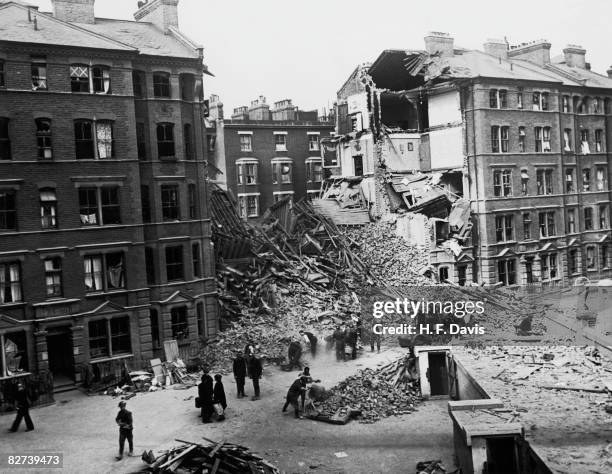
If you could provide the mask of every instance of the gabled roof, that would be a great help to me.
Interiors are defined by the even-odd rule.
[[[126,45],[114,40],[86,30],[79,26],[56,19],[50,15],[33,11],[26,6],[13,2],[0,3],[0,41],[18,42],[45,45],[70,46],[76,46],[87,48],[126,51],[137,51],[134,47]]]
[[[166,35],[162,30],[153,24],[148,22],[96,18],[95,24],[78,24],[78,26],[97,34],[114,38],[139,50],[141,54],[150,55],[198,59],[199,55],[198,50],[199,46],[189,40],[182,34],[171,28]]]

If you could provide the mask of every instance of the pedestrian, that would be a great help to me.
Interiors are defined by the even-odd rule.
[[[217,421],[223,421],[225,418],[224,414],[227,407],[226,398],[224,387],[222,381],[222,377],[219,373],[214,376],[215,382],[213,393],[213,401],[215,408],[219,411],[217,412],[218,416]],[[221,410],[218,410],[220,406]]]
[[[244,389],[246,376],[247,376],[247,362],[244,357],[242,352],[237,352],[236,356],[233,362],[233,372],[237,387],[237,398],[241,398],[246,396]]]
[[[209,373],[209,368],[204,366],[201,382],[198,386],[198,394],[200,401],[202,423],[211,423],[210,419],[214,411],[213,400],[213,380]]]
[[[355,327],[351,324],[346,332],[346,343],[351,349],[351,359],[356,359],[357,351],[357,344],[358,336]]]
[[[288,353],[289,365],[287,370],[292,370],[295,365],[299,369],[301,369],[301,363],[300,361],[302,353],[302,347],[300,341],[292,340],[288,347]]]
[[[377,352],[380,352],[381,339],[381,335],[376,333],[373,329],[372,329],[370,333],[370,341],[371,353],[372,351],[373,353],[375,344],[376,344],[377,348]]]
[[[306,381],[302,377],[298,377],[293,383],[290,387],[287,393],[286,397],[286,401],[283,407],[282,411],[286,413],[287,407],[291,404],[294,408],[295,418],[300,418],[299,407],[299,399],[305,391],[306,387]]]
[[[311,355],[313,359],[316,357],[317,345],[318,340],[316,336],[311,332],[300,330],[299,332],[305,341],[309,344],[310,348]]]
[[[260,394],[259,379],[261,378],[263,370],[261,362],[255,354],[250,358],[248,366],[249,372],[249,376],[252,380],[254,392],[254,396],[250,399],[255,400],[260,400]]]
[[[133,456],[133,416],[131,412],[126,409],[126,401],[120,401],[118,405],[119,409],[120,409],[116,417],[116,422],[119,427],[119,453],[116,459],[120,461],[123,457],[123,453],[126,439],[128,441],[129,451],[128,456]]]
[[[339,360],[345,361],[345,330],[343,326],[337,326],[337,327],[333,334],[333,338],[335,342],[336,358],[339,362]]]
[[[26,431],[31,431],[35,429],[29,413],[29,409],[31,405],[31,401],[28,395],[24,385],[22,382],[17,382],[17,390],[15,394],[15,407],[17,414],[10,430],[12,432],[16,432],[21,424],[21,420],[24,419],[26,426]]]

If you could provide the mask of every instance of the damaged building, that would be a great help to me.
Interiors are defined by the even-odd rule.
[[[462,285],[471,282],[507,285],[548,285],[571,282],[580,276],[593,280],[612,276],[610,248],[610,176],[608,143],[611,138],[612,67],[607,76],[592,71],[585,58],[586,50],[576,45],[568,45],[560,56],[550,58],[551,44],[543,40],[512,46],[505,41],[488,40],[481,51],[456,47],[452,36],[434,31],[425,37],[425,50],[386,50],[372,63],[359,65],[338,92],[336,136],[322,143],[324,166],[333,174],[318,205],[339,212],[343,204],[337,194],[358,196],[346,209],[367,211],[371,219],[382,218],[396,220],[397,232],[413,243],[430,246],[430,271],[439,279]]]

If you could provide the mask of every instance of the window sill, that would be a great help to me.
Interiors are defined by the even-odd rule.
[[[33,374],[30,372],[24,372],[17,374],[13,375],[0,377],[0,381],[2,381],[14,379],[28,376]]]
[[[107,362],[124,359],[134,357],[134,353],[129,353],[131,354],[126,354],[108,357],[95,359],[91,359],[89,362],[92,364],[102,363]]]
[[[24,306],[27,304],[24,302],[10,302],[8,303],[0,303],[0,308],[15,308]]]
[[[65,304],[76,303],[80,301],[80,299],[73,298],[71,299],[62,298],[60,297],[61,298],[49,299],[47,300],[42,302],[33,304],[32,306],[35,307],[40,307]]]
[[[105,291],[87,292],[85,296],[87,298],[91,298],[108,295],[112,295],[127,294],[129,290],[125,289],[121,289],[119,290],[109,291]]]

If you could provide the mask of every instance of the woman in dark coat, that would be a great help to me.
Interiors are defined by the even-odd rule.
[[[213,396],[213,404],[220,404],[224,412],[218,415],[218,421],[223,421],[225,418],[224,414],[226,407],[227,409],[226,397],[223,384],[221,380],[222,380],[222,376],[220,374],[216,374],[214,378],[215,382]]]
[[[208,369],[204,367],[201,382],[198,386],[198,395],[200,399],[202,423],[211,423],[210,418],[214,412],[213,401],[213,379],[208,373]]]

